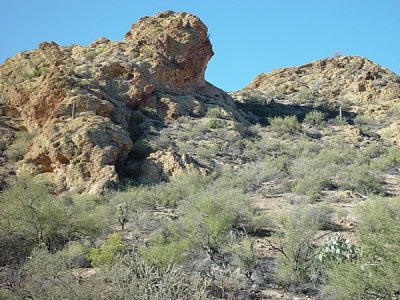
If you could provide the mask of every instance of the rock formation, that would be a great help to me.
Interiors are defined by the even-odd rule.
[[[164,12],[152,17],[144,17],[134,24],[122,42],[113,42],[103,37],[86,46],[60,46],[53,42],[40,44],[38,49],[23,52],[7,60],[0,68],[0,94],[8,113],[22,118],[25,128],[36,135],[19,168],[19,172],[42,173],[50,174],[60,190],[74,190],[101,193],[118,186],[118,169],[123,168],[134,143],[139,137],[131,132],[136,132],[135,111],[142,108],[147,108],[156,112],[156,117],[166,124],[183,115],[201,116],[205,114],[205,100],[217,103],[231,112],[231,119],[242,118],[235,108],[232,99],[226,94],[205,81],[204,75],[207,64],[213,53],[207,33],[207,28],[198,17],[185,13]],[[178,165],[182,168],[188,168],[188,163]],[[170,175],[175,172],[161,172]]]
[[[297,67],[283,68],[259,75],[243,89],[231,94],[236,100],[243,103],[255,101],[261,103],[267,103],[271,101],[285,105],[299,105],[303,107],[311,107],[324,106],[329,109],[338,111],[340,106],[347,112],[351,112],[356,115],[365,116],[381,124],[378,134],[396,144],[400,145],[400,127],[398,127],[398,121],[400,109],[400,77],[391,71],[372,62],[365,58],[354,56],[341,56],[316,61]]]

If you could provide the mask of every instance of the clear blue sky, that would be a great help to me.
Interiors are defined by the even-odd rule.
[[[86,45],[102,35],[112,40],[121,40],[132,24],[143,16],[166,10],[185,11],[198,15],[208,27],[215,54],[208,66],[206,79],[217,86],[228,91],[240,89],[252,80],[257,74],[281,67],[300,65],[309,61],[331,56],[336,50],[346,55],[357,55],[364,56],[400,74],[400,0],[274,0],[248,0],[244,1],[226,0],[110,0],[0,0],[0,63],[21,51],[36,48],[41,41],[53,41],[62,45],[78,44]]]

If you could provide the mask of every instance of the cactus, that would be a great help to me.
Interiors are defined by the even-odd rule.
[[[359,249],[348,240],[344,238],[340,234],[333,236],[326,240],[324,244],[321,246],[317,257],[319,261],[323,263],[331,261],[338,263],[348,260],[352,260],[356,258],[358,253],[359,253]]]
[[[76,101],[74,101],[72,105],[72,119],[75,119],[76,113]]]

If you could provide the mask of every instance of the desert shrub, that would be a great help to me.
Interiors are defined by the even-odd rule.
[[[12,295],[19,299],[25,298],[36,299],[100,299],[102,291],[106,287],[98,274],[95,274],[83,280],[69,269],[70,263],[64,256],[57,253],[53,254],[42,248],[37,248],[32,253],[30,258],[23,267],[26,276],[22,286],[18,289],[13,291]]]
[[[206,116],[210,118],[220,118],[222,115],[222,111],[220,107],[212,107],[208,109],[206,113]]]
[[[313,110],[311,111],[305,115],[304,122],[310,125],[314,126],[318,126],[322,125],[325,119],[325,114],[322,112],[318,110]]]
[[[275,274],[275,278],[277,282],[285,286],[291,286],[301,284],[312,280],[312,274],[319,268],[314,259],[316,248],[315,244],[318,239],[317,232],[320,226],[320,222],[308,208],[304,206],[299,206],[290,209],[284,214],[279,217],[279,222],[283,232],[276,234],[275,239],[278,241],[274,244],[270,242],[273,247],[279,251],[281,255],[277,259],[277,265]]]
[[[298,92],[297,95],[300,101],[304,102],[308,102],[314,99],[316,97],[312,94],[314,93],[307,87],[301,87]]]
[[[335,210],[330,206],[326,205],[319,205],[317,206],[311,207],[308,209],[308,213],[314,218],[318,225],[318,229],[323,230],[329,230],[333,222],[333,215]]]
[[[360,128],[362,132],[372,135],[373,135],[373,131],[375,127],[376,129],[377,123],[374,119],[366,115],[357,115],[354,119],[354,125],[359,128]]]
[[[380,171],[395,171],[399,169],[400,167],[400,150],[398,147],[394,146],[390,146],[383,149],[383,153],[378,157],[375,159],[371,161],[371,165],[372,169]],[[379,148],[382,150],[382,147]]]
[[[334,174],[335,170],[335,166],[327,164],[326,162],[320,159],[316,158],[300,158],[295,161],[293,166],[290,169],[290,173],[294,178],[292,185],[292,192],[303,194],[308,196],[311,202],[312,202],[319,198],[321,191],[330,187],[331,185],[331,180]]]
[[[135,299],[139,300],[156,299],[205,299],[207,294],[205,281],[195,276],[191,276],[185,273],[182,268],[170,264],[160,268],[150,265],[137,254],[132,253],[125,255],[117,260],[116,264],[111,269],[109,276],[111,282],[110,287],[107,291],[107,298],[112,299]]]
[[[160,206],[165,207],[176,207],[178,203],[202,191],[207,184],[214,179],[210,176],[204,176],[197,172],[186,173],[185,171],[180,174],[178,174],[171,178],[170,182],[165,182],[152,186],[135,186],[129,187],[126,191],[115,194],[111,201],[113,206],[116,207],[121,204],[127,205],[128,210],[131,212],[146,208],[155,208]]]
[[[126,248],[124,243],[120,234],[114,233],[109,236],[103,243],[100,248],[92,248],[89,252],[87,256],[93,266],[111,266],[119,255],[123,254]]]
[[[215,144],[205,144],[207,145],[203,145],[197,150],[197,154],[199,158],[204,159],[214,158],[219,151],[219,146]]]
[[[158,150],[161,149],[166,149],[172,144],[172,140],[171,139],[165,131],[161,131],[159,135],[154,142],[155,146],[154,148]]]
[[[68,268],[68,269],[75,268],[88,267],[89,265],[89,261],[87,260],[87,256],[89,251],[89,247],[82,242],[75,241],[71,241],[61,250],[57,252],[56,252],[55,256],[56,255],[65,262]]]
[[[251,277],[252,272],[260,263],[260,262],[254,251],[254,238],[246,237],[238,243],[234,243],[230,244],[228,249],[227,249],[232,256],[230,264],[235,267],[243,270],[247,277]]]
[[[285,174],[285,161],[281,159],[269,158],[262,159],[264,160],[246,164],[234,175],[237,179],[233,181],[236,182],[236,187],[244,188],[242,189],[246,192],[253,191],[263,183],[271,180],[276,179],[283,178]]]
[[[113,217],[109,207],[107,205],[97,203],[93,200],[88,199],[88,195],[62,198],[52,195],[49,185],[45,182],[29,176],[22,176],[17,179],[15,183],[2,194],[0,202],[0,231],[5,234],[12,235],[15,239],[15,244],[16,248],[7,250],[9,259],[13,257],[19,257],[23,259],[29,249],[34,245],[44,244],[53,251],[62,248],[67,241],[75,240],[88,239],[92,241],[100,237],[109,230]],[[24,246],[22,250],[18,245]]]
[[[311,141],[304,136],[301,136],[299,140],[289,149],[287,150],[289,151],[291,156],[297,158],[301,157],[312,158],[319,154],[324,149],[321,149],[321,145],[317,142]]]
[[[381,180],[378,174],[371,172],[371,171],[368,165],[359,165],[354,163],[350,165],[339,168],[335,181],[340,188],[345,190],[349,190],[363,194],[378,193],[381,191]]]
[[[335,119],[331,119],[327,122],[330,124],[336,125],[339,126],[343,126],[348,124],[348,122],[347,118],[343,116],[341,118],[340,115],[339,115],[334,118]]]
[[[19,230],[15,230],[11,228],[0,228],[0,267],[15,265],[20,265],[30,254],[34,247],[35,243],[31,236],[25,232]]]
[[[394,152],[387,153],[378,146],[373,144],[360,149],[356,149],[346,146],[334,145],[336,144],[328,145],[323,149],[314,148],[311,144],[299,141],[290,151],[290,154],[296,158],[289,167],[289,173],[293,179],[291,186],[292,191],[297,193],[306,195],[313,201],[319,198],[322,190],[334,189],[349,190],[363,194],[378,193],[382,190],[381,170],[395,169],[397,162],[396,154],[397,150],[390,150]]]
[[[389,119],[396,120],[400,118],[400,104],[398,103],[393,103],[389,109],[387,111],[387,119]]]
[[[50,194],[50,187],[46,182],[37,180],[29,176],[20,176],[13,185],[2,194],[0,204],[1,208],[0,212],[2,217],[0,221],[2,230],[6,230],[10,232],[18,232],[24,235],[29,239],[38,244],[43,243],[50,245],[62,236],[64,224],[68,223],[67,217],[60,201],[55,201],[55,197]]]
[[[276,138],[262,138],[248,141],[245,140],[243,144],[244,144],[243,154],[253,160],[261,159],[268,156],[269,157],[273,155],[276,156],[282,156],[282,154],[285,150],[285,145],[280,139]]]
[[[356,261],[334,264],[327,272],[328,278],[324,289],[327,294],[327,298],[332,299],[395,299],[400,293],[400,213],[400,198],[377,198],[366,202],[360,208],[361,215],[359,224],[356,231],[357,245],[360,249],[361,254]]]
[[[212,129],[224,128],[228,126],[227,125],[226,121],[223,120],[213,119],[208,122],[208,127]]]
[[[200,193],[179,206],[179,213],[180,217],[175,221],[170,221],[165,228],[161,229],[155,233],[151,241],[150,246],[142,249],[143,255],[150,261],[163,264],[171,262],[181,262],[185,260],[189,252],[201,252],[206,251],[212,256],[217,256],[226,243],[230,241],[230,232],[236,230],[243,231],[250,230],[255,226],[256,216],[249,203],[247,198],[242,191],[235,189],[229,190],[209,187],[210,190]]]
[[[87,239],[93,243],[97,238],[102,238],[109,233],[110,226],[116,223],[116,213],[110,206],[108,203],[108,199],[84,193],[82,194],[74,195],[69,199],[64,199],[64,211],[69,220],[65,224],[66,240],[80,240]]]
[[[283,118],[279,117],[271,118],[269,118],[268,121],[270,124],[270,128],[275,132],[279,134],[293,134],[299,131],[301,127],[300,123],[298,121],[296,116],[287,116]]]
[[[7,157],[13,161],[17,161],[21,160],[26,152],[29,145],[34,136],[34,134],[24,131],[20,131],[15,134],[15,137],[12,144],[7,148],[6,153]]]
[[[162,231],[155,232],[151,237],[151,242],[149,247],[143,247],[140,252],[142,257],[149,263],[152,265],[160,267],[165,267],[171,264],[177,264],[179,265],[185,262],[188,258],[189,251],[191,246],[190,242],[187,238],[186,234],[178,231],[174,227],[175,223],[174,225],[169,225],[166,230]]]

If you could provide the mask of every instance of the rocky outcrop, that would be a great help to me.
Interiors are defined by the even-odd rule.
[[[169,177],[172,177],[184,171],[187,172],[198,172],[204,175],[209,173],[208,169],[199,165],[192,157],[186,154],[179,155],[171,149],[167,149],[169,150],[164,150],[151,153],[142,166],[142,175],[145,180],[149,182],[158,182],[164,180],[168,180]]]
[[[164,123],[172,122],[182,115],[197,117],[204,115],[210,103],[224,106],[233,120],[244,120],[227,94],[206,82],[204,76],[207,64],[213,53],[206,27],[197,16],[185,13],[164,12],[151,17],[144,17],[134,24],[122,42],[113,42],[103,37],[86,46],[60,46],[53,42],[40,44],[37,50],[23,52],[7,60],[0,68],[0,95],[8,114],[21,118],[26,129],[36,135],[21,164],[20,171],[49,174],[55,181],[60,190],[82,190],[97,193],[106,191],[118,184],[118,169],[123,166],[136,139],[141,138],[136,133],[141,131],[135,120],[135,111],[145,108],[156,111],[153,117]],[[167,168],[161,173],[170,175],[174,173]],[[184,162],[175,168],[184,167]]]
[[[391,71],[372,62],[365,58],[356,56],[341,56],[337,57],[324,59],[312,62],[299,67],[294,67],[279,69],[271,72],[258,75],[252,82],[243,89],[231,94],[237,101],[243,103],[257,102],[262,103],[279,103],[285,105],[299,105],[303,107],[312,107],[323,106],[331,110],[338,110],[340,105],[344,111],[357,115],[365,116],[380,124],[379,128],[384,137],[400,146],[400,139],[399,130],[395,131],[400,109],[400,77]]]
[[[163,85],[169,88],[177,89],[191,89],[203,86],[205,85],[204,75],[207,64],[213,54],[212,47],[208,37],[207,28],[199,18],[187,13],[181,13],[165,12],[157,15],[154,18],[148,17],[141,18],[138,23],[134,24],[131,29],[125,36],[125,42],[134,44],[141,57],[151,60],[151,65],[150,72],[159,85]]]
[[[41,135],[36,137],[24,159],[22,169],[31,173],[52,173],[53,179],[60,190],[68,189],[97,193],[101,193],[118,186],[118,175],[115,167],[123,163],[132,147],[132,142],[127,131],[112,122],[107,118],[92,114],[82,114],[75,119],[55,120],[45,126]]]

